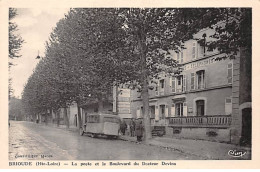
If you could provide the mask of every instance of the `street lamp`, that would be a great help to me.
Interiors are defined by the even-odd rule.
[[[40,59],[41,57],[39,55],[39,49],[38,51],[38,57],[37,55],[36,59]]]

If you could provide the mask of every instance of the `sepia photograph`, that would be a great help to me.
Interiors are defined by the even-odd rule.
[[[102,161],[110,167],[131,166],[138,162],[142,166],[176,166],[176,160],[242,160],[251,161],[253,152],[252,115],[252,7],[199,7],[195,8],[173,7],[162,8],[158,7],[108,7],[74,7],[66,8],[16,7],[8,7],[8,122],[8,156],[9,166],[35,161],[37,166],[55,163],[73,166],[73,162],[68,164],[64,161],[87,161],[82,166],[88,166],[91,161]]]

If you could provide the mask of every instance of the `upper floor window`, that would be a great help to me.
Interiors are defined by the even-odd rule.
[[[178,93],[186,91],[186,76],[184,75],[180,75],[176,77],[172,77],[171,81],[172,80],[170,84],[171,84],[172,90],[172,92],[176,92]]]
[[[197,88],[199,89],[203,89],[205,85],[205,72],[206,71],[203,70],[199,71],[195,74],[197,74]]]
[[[160,88],[163,89],[164,89],[165,85],[164,84],[164,79],[160,80]]]
[[[195,88],[197,89],[201,89],[205,88],[205,70],[199,70],[201,71],[197,71],[195,76],[195,73],[191,73],[191,90],[194,90]]]

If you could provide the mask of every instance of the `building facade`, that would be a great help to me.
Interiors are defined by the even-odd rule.
[[[204,45],[204,43],[200,43],[196,40],[190,40],[184,43],[185,49],[181,49],[177,52],[172,51],[170,56],[176,60],[181,64],[183,69],[179,76],[170,76],[166,74],[162,74],[153,90],[149,90],[149,107],[151,121],[151,125],[159,125],[166,126],[166,130],[169,135],[176,137],[211,140],[217,141],[232,142],[231,131],[233,123],[231,118],[238,116],[238,112],[233,108],[240,105],[234,97],[238,88],[232,84],[240,81],[234,73],[234,66],[240,65],[240,53],[235,60],[227,59],[217,60],[226,55],[218,53],[217,50],[209,52]],[[134,90],[131,93],[131,113],[134,118],[143,118],[143,106],[141,94]],[[211,38],[206,35],[211,35],[213,30],[208,29],[201,31],[194,36],[196,38],[204,38],[209,42]],[[236,125],[241,127],[242,123],[241,120]],[[237,131],[236,134],[241,132],[239,128],[235,127]]]

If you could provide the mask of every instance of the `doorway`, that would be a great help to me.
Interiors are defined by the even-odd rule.
[[[242,129],[240,143],[241,146],[251,146],[252,140],[252,109],[250,108],[245,108],[243,109],[242,110]]]

